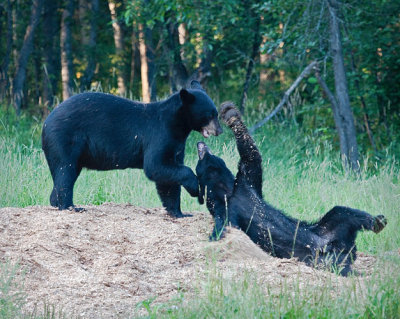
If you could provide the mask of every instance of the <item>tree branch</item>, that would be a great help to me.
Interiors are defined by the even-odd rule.
[[[318,67],[315,67],[314,69],[317,80],[320,86],[324,92],[331,103],[334,110],[334,111],[338,109],[337,103],[336,99],[334,95],[327,85],[324,79],[321,77],[320,72]]]
[[[250,128],[250,133],[253,133],[258,129],[265,124],[278,113],[287,102],[290,95],[305,77],[307,77],[313,70],[316,65],[317,67],[317,63],[316,61],[312,61],[301,73],[289,88],[284,94],[283,97],[280,102],[270,114],[262,120]]]

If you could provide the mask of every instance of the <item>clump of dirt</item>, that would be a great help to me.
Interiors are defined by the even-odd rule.
[[[236,278],[239,273],[249,270],[255,273],[260,283],[279,289],[284,279],[301,273],[300,281],[317,283],[336,275],[325,271],[313,269],[293,259],[289,260],[277,259],[265,253],[242,232],[236,229],[229,229],[223,241],[209,243],[208,238],[213,226],[212,217],[206,212],[193,212],[191,218],[173,219],[161,208],[149,209],[119,204],[104,204],[100,206],[84,206],[87,211],[81,212],[60,211],[52,207],[36,206],[24,208],[0,208],[0,262],[19,263],[24,271],[24,287],[27,297],[25,310],[42,309],[43,303],[53,305],[66,312],[84,318],[122,318],[131,315],[136,303],[154,297],[159,302],[167,301],[183,288],[189,295],[195,293],[194,286],[197,278],[201,279],[205,272],[209,260],[214,258],[217,267],[226,278]],[[375,262],[375,257],[361,255],[354,266],[361,272],[370,272]],[[340,282],[346,278],[337,277]]]

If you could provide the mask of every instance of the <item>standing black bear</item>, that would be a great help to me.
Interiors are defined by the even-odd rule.
[[[59,208],[81,210],[73,206],[73,190],[74,184],[83,167],[90,169],[103,170],[134,168],[143,168],[147,177],[156,183],[156,187],[161,200],[170,215],[177,217],[183,217],[180,207],[180,184],[193,196],[198,196],[198,179],[190,168],[183,165],[186,139],[192,130],[198,131],[205,137],[212,135],[219,135],[222,131],[218,121],[218,114],[214,104],[197,81],[193,81],[190,88],[174,94],[164,101],[146,104],[102,93],[82,93],[69,98],[52,111],[44,123],[42,135],[42,146],[50,169],[54,184],[50,199],[51,205]]]
[[[321,220],[315,223],[309,223],[292,218],[271,206],[262,199],[262,177],[261,156],[252,138],[241,120],[240,115],[232,103],[226,102],[221,107],[220,113],[222,118],[232,130],[235,136],[240,157],[239,170],[235,178],[226,166],[223,160],[211,154],[209,148],[202,142],[198,143],[199,160],[196,169],[200,187],[199,201],[203,204],[205,195],[207,191],[207,206],[215,221],[215,227],[211,239],[216,240],[222,236],[225,225],[229,224],[242,230],[257,244],[266,251],[280,258],[287,258],[296,257],[310,265],[324,264],[334,266],[343,275],[347,275],[356,256],[355,238],[359,230],[373,230],[376,234],[386,226],[386,218],[382,215],[374,217],[365,212],[347,207],[336,206],[323,216]]]

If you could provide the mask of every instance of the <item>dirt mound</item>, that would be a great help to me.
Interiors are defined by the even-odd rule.
[[[128,316],[138,302],[153,297],[157,297],[156,301],[163,302],[176,295],[179,289],[184,289],[190,297],[197,278],[201,279],[205,272],[207,261],[215,260],[217,267],[227,279],[248,270],[253,270],[261,284],[267,283],[278,288],[285,278],[300,274],[301,280],[317,282],[336,275],[327,272],[313,269],[295,260],[283,260],[271,257],[254,244],[244,233],[235,229],[229,229],[226,238],[218,242],[209,243],[208,237],[213,225],[211,215],[203,212],[193,212],[193,217],[175,220],[169,217],[164,210],[159,208],[152,209],[140,208],[129,205],[105,204],[101,206],[84,206],[87,210],[81,213],[57,210],[50,207],[4,208],[0,209],[0,261],[18,262],[24,270],[24,280],[27,299],[26,310],[31,311],[36,307],[41,310],[43,303],[55,305],[68,313],[85,318],[118,318]],[[375,259],[369,256],[360,256],[355,266],[361,271],[368,272],[372,269]],[[339,280],[347,280],[338,276]]]

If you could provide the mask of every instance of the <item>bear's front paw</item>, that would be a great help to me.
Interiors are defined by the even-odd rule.
[[[220,112],[220,117],[223,121],[229,125],[229,124],[237,119],[241,119],[241,115],[239,111],[236,107],[234,103],[230,101],[226,101],[221,104],[219,114]]]
[[[167,213],[173,218],[180,218],[189,217],[193,217],[193,215],[189,214],[184,214],[179,210],[167,210]]]
[[[195,177],[191,179],[186,183],[183,186],[188,192],[192,197],[198,197],[199,195],[199,186],[198,181],[196,177]]]
[[[209,241],[217,241],[225,237],[225,228],[222,229],[222,230],[218,232],[216,229],[214,229],[212,234],[209,237]]]

